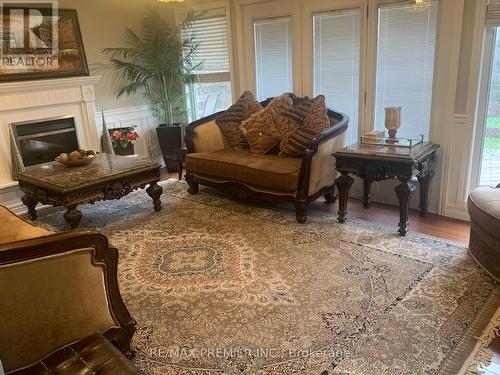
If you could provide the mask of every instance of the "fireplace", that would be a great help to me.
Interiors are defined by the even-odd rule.
[[[24,165],[25,167],[52,161],[62,153],[68,153],[79,148],[75,124],[75,118],[71,116],[62,117],[26,122],[12,123],[12,128],[15,140]]]

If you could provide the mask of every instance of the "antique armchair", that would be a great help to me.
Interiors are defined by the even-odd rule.
[[[127,310],[120,296],[117,280],[117,250],[109,247],[106,237],[93,231],[81,230],[55,234],[32,226],[0,206],[0,224],[5,230],[0,238],[0,358],[7,374],[73,374],[82,373],[107,374],[141,374],[129,361],[126,356],[131,356],[130,342],[134,333],[135,322]]]
[[[468,200],[468,210],[471,222],[471,226],[469,248],[471,254],[478,263],[495,278],[500,281],[500,184],[495,188],[487,186],[481,186],[471,191]]]
[[[220,112],[193,122],[187,126],[185,140],[187,149],[186,162],[186,180],[189,185],[189,194],[197,194],[200,184],[217,188],[240,198],[260,199],[275,202],[292,202],[295,206],[297,222],[304,223],[307,219],[307,208],[310,202],[323,195],[329,203],[335,200],[335,182],[336,174],[333,153],[338,149],[344,146],[346,130],[350,119],[344,114],[328,109],[328,115],[330,119],[330,126],[312,140],[301,157],[285,158],[273,154],[257,155],[244,150],[232,150],[227,145],[225,139],[215,121]],[[272,99],[268,99],[260,103],[265,107]],[[305,99],[293,97],[294,103]]]

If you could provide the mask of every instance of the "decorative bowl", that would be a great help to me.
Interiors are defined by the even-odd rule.
[[[89,164],[95,160],[97,159],[97,155],[92,155],[82,159],[74,160],[62,160],[58,157],[57,156],[55,160],[60,163],[67,166],[74,167],[83,166]]]

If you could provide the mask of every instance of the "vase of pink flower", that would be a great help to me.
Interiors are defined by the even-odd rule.
[[[134,129],[134,127],[127,127],[124,128],[109,129],[111,140],[115,154],[124,156],[131,155],[135,155],[134,147],[134,143],[139,137],[138,133]]]

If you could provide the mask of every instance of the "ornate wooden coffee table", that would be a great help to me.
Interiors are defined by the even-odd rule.
[[[354,180],[349,174],[358,176],[363,179],[364,185],[363,204],[366,209],[369,205],[371,184],[376,181],[398,178],[401,183],[394,189],[399,199],[400,211],[399,234],[404,237],[407,232],[409,203],[415,189],[411,181],[412,177],[417,177],[420,187],[420,216],[426,216],[428,206],[428,192],[430,183],[434,175],[437,156],[438,145],[430,143],[424,143],[410,148],[401,148],[388,145],[377,146],[361,144],[356,144],[342,149],[335,153],[337,171],[342,175],[336,179],[336,183],[339,193],[339,202],[338,221],[344,224],[347,214],[347,201],[350,188]]]
[[[154,162],[132,158],[107,154],[100,154],[94,162],[85,166],[77,167],[67,167],[55,161],[28,167],[19,174],[19,187],[24,193],[22,200],[27,208],[31,220],[35,220],[37,216],[35,206],[39,203],[56,206],[64,206],[67,210],[64,214],[64,218],[70,225],[72,229],[77,228],[81,222],[82,212],[76,209],[78,205],[105,200],[119,199],[140,188],[144,188],[149,185],[146,191],[153,201],[155,211],[161,211],[161,196],[163,188],[157,184],[160,179],[159,165]]]

